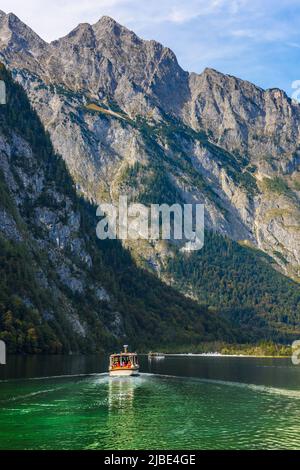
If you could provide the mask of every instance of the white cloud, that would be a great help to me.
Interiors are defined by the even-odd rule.
[[[276,41],[284,39],[286,35],[285,32],[279,29],[269,29],[271,30],[265,29],[266,30],[260,29],[237,29],[239,30],[235,30],[231,31],[231,35],[238,38],[244,38],[254,40],[258,42],[272,41]]]
[[[1,8],[7,12],[13,12],[42,36],[45,40],[52,40],[66,34],[80,22],[96,22],[101,16],[106,15],[114,17],[117,21],[134,26],[146,25],[167,22],[178,24],[183,24],[199,17],[218,15],[223,9],[235,14],[249,0],[188,0],[184,2],[180,0],[139,0],[84,0],[64,0],[44,0],[41,5],[40,0],[1,0]]]
[[[80,23],[85,22],[96,22],[101,16],[106,15],[116,17],[120,21],[128,21],[128,13],[133,10],[134,0],[66,0],[63,2],[60,0],[45,0],[41,2],[38,0],[26,0],[26,3],[22,0],[1,0],[1,9],[7,13],[12,12],[33,29],[44,39],[50,41],[66,34]]]
[[[300,49],[300,43],[291,42],[287,42],[286,45],[290,47]]]
[[[170,11],[167,15],[165,19],[175,23],[184,23],[201,16],[205,16],[217,13],[220,8],[225,2],[225,0],[213,0],[209,2],[204,0],[198,0],[194,1],[190,1],[185,3],[179,1],[178,4],[171,6]],[[175,2],[169,2],[172,3],[177,3]]]

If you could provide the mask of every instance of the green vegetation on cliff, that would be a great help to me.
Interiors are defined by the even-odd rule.
[[[171,276],[177,286],[181,291],[189,293],[196,300],[222,312],[223,316],[240,329],[239,342],[256,341],[262,338],[271,339],[275,341],[286,341],[298,338],[300,333],[300,286],[277,271],[273,268],[269,257],[256,250],[241,246],[237,243],[216,233],[206,232],[204,246],[202,250],[187,255],[180,253],[170,259],[166,267],[165,275]]]
[[[226,320],[216,314],[212,316],[207,309],[188,299],[147,272],[136,267],[130,255],[117,241],[101,242],[96,238],[95,207],[77,197],[73,183],[60,156],[56,155],[37,115],[32,109],[22,88],[13,81],[7,71],[1,66],[0,79],[5,80],[7,89],[7,105],[0,108],[0,136],[11,148],[10,166],[17,188],[9,187],[4,175],[0,174],[0,208],[10,215],[19,231],[20,239],[14,239],[5,232],[5,227],[1,227],[0,246],[0,338],[6,341],[9,352],[26,353],[91,352],[114,348],[127,340],[133,347],[144,348],[166,344],[190,344],[217,339],[231,341],[238,339]],[[41,228],[39,215],[55,217],[62,214],[56,224],[68,230],[68,217],[70,212],[80,217],[79,242],[93,262],[87,265],[67,246],[57,246],[57,240],[49,238],[51,223]],[[70,286],[63,283],[60,276],[60,268],[66,264],[78,271],[77,281],[86,280],[83,289],[74,292]],[[15,151],[13,142],[17,135],[29,145],[33,157],[23,157]],[[43,181],[43,188],[37,198],[33,197],[29,187],[24,187],[24,181],[32,180],[32,186],[37,173]],[[110,296],[101,299],[95,294],[100,284]],[[6,155],[2,153],[1,157],[6,162]]]

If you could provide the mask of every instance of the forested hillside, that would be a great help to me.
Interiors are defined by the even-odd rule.
[[[50,139],[36,114],[32,109],[22,88],[12,81],[10,74],[1,65],[0,78],[5,81],[7,89],[7,105],[0,107],[0,327],[0,338],[6,341],[9,352],[91,352],[115,348],[125,341],[138,348],[149,348],[180,344],[190,345],[213,340],[237,341],[237,332],[218,314],[210,314],[207,308],[200,306],[159,281],[155,276],[135,266],[129,253],[117,242],[100,242],[96,237],[95,207],[79,198],[63,161],[53,150]]]
[[[265,333],[267,339],[269,328],[273,330],[272,337],[274,341],[279,341],[298,338],[300,333],[300,286],[274,269],[274,265],[271,258],[257,250],[242,246],[235,242],[212,232],[206,232],[204,248],[200,251],[191,253],[188,257],[179,252],[177,257],[170,258],[165,268],[164,277],[172,279],[172,284],[177,286],[179,290],[186,293],[199,302],[221,311],[222,315],[240,328],[240,341],[245,340],[252,341],[260,337]]]

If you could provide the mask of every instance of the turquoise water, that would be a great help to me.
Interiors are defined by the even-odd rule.
[[[170,358],[150,364],[143,360],[143,372],[139,377],[125,378],[111,378],[105,373],[94,373],[85,377],[80,375],[19,379],[5,379],[0,382],[0,449],[230,449],[300,449],[300,370],[285,360],[269,360],[226,358],[187,358]],[[231,379],[247,373],[253,382],[256,369],[256,384],[223,379],[231,371]],[[184,371],[191,374],[199,373],[202,377],[182,376]],[[170,375],[177,365],[181,376]],[[220,378],[206,377],[211,374]],[[261,383],[265,379],[266,384]]]

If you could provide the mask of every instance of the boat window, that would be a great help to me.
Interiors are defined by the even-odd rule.
[[[112,364],[115,368],[116,367],[120,366],[120,357],[118,356],[114,356],[112,359]]]
[[[127,367],[129,368],[133,366],[138,366],[138,359],[136,355],[125,355],[121,354],[123,355],[115,355],[110,358],[110,362],[111,366],[116,368],[121,367]]]
[[[121,366],[126,367],[130,364],[130,360],[129,356],[122,356],[122,359]]]

